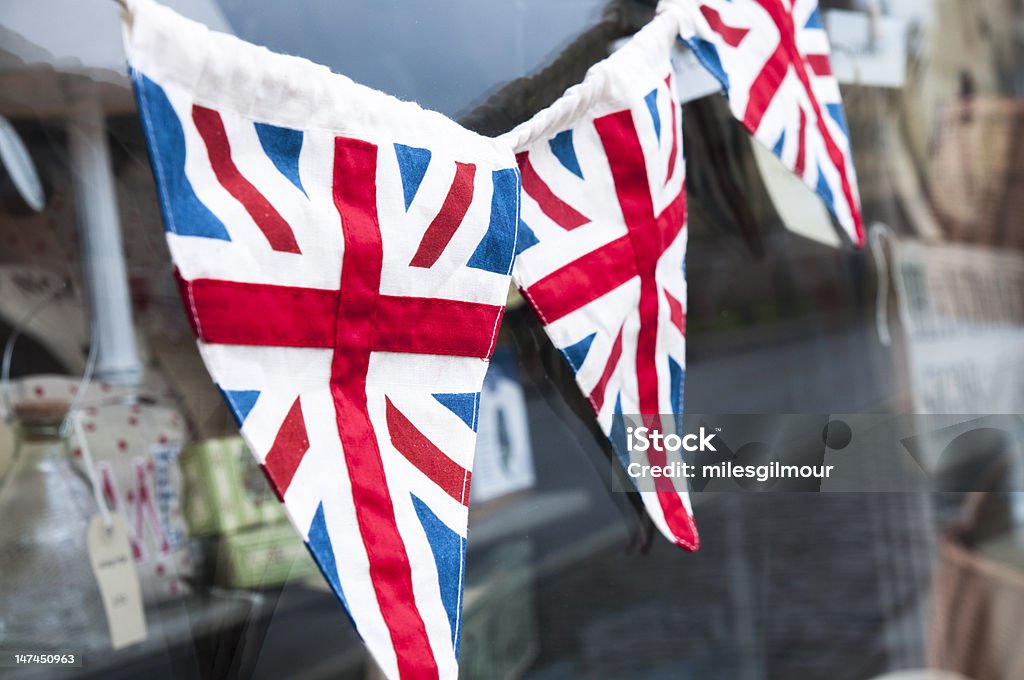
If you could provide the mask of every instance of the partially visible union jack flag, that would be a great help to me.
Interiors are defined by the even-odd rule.
[[[681,38],[723,86],[734,116],[822,199],[849,238],[860,247],[865,241],[849,135],[838,83],[831,70],[829,43],[817,0],[662,0],[661,10],[681,12]]]
[[[686,230],[685,165],[682,152],[681,117],[669,56],[677,25],[661,16],[606,61],[592,68],[583,83],[538,120],[552,119],[543,131],[531,122],[506,136],[515,145],[524,188],[514,280],[575,373],[576,380],[619,456],[625,458],[622,414],[642,414],[646,419],[682,412],[685,358],[686,282],[685,278]],[[646,510],[662,533],[679,546],[694,551],[699,543],[685,484],[660,477],[654,490],[639,490]],[[650,465],[665,466],[666,453],[650,450]],[[581,110],[573,99],[593,97],[593,107]],[[648,426],[664,430],[659,421]]]
[[[384,672],[391,678],[457,678],[470,479],[481,385],[503,312],[517,235],[519,176],[511,151],[463,129],[447,119],[364,88],[302,60],[278,56],[224,35],[214,35],[156,5],[136,2],[128,39],[135,86],[181,291],[205,363],[238,420],[241,431],[323,573]],[[308,118],[305,129],[281,120]]]

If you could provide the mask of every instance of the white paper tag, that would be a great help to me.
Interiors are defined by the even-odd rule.
[[[767,191],[785,227],[796,234],[834,248],[840,248],[842,243],[834,228],[832,219],[824,205],[809,187],[781,163],[777,157],[763,145],[751,138],[750,142],[755,160]]]
[[[87,540],[90,562],[99,587],[108,622],[113,650],[119,649],[145,640],[147,635],[142,595],[125,524],[120,516],[112,514],[110,527],[106,526],[102,517],[98,515],[91,519],[88,529]]]
[[[680,103],[684,104],[722,91],[722,84],[707,69],[690,49],[676,41],[672,51],[671,61],[676,78],[676,87]]]
[[[513,492],[531,488],[536,482],[525,396],[518,374],[518,369],[514,354],[509,349],[497,349],[494,354],[485,378],[478,409],[478,430],[471,496],[472,502],[484,502]]]
[[[880,16],[877,26],[878,35],[873,35],[872,19],[867,13],[843,10],[829,10],[824,13],[826,27],[831,44],[831,60],[833,73],[840,83],[890,88],[903,88],[906,78],[907,42],[907,20],[892,16]]]

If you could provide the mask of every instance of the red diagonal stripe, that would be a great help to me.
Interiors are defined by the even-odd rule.
[[[831,76],[833,72],[831,68],[829,56],[826,54],[812,54],[806,56],[806,61],[816,75],[821,76]]]
[[[804,173],[806,160],[806,127],[807,117],[805,112],[801,106],[799,113],[798,149],[793,170],[796,175],[802,178]]]
[[[372,320],[380,287],[383,252],[376,202],[377,147],[369,142],[336,136],[335,147],[333,197],[340,216],[345,246],[342,263],[330,384],[357,523],[368,558],[370,578],[382,616],[395,649],[400,678],[437,679],[439,673],[413,589],[412,572],[406,548],[396,524],[394,509],[375,434],[367,408],[366,383],[374,332]]]
[[[221,185],[242,205],[265,236],[273,250],[292,253],[301,253],[290,226],[258,189],[242,175],[232,159],[231,150],[222,119],[217,111],[194,104],[192,111],[193,120],[205,144],[213,171]]]
[[[702,14],[712,30],[719,34],[727,45],[734,47],[738,46],[749,32],[749,29],[732,27],[724,23],[719,12],[713,8],[703,5],[700,8]]]
[[[742,122],[753,134],[758,129],[768,107],[774,98],[789,69],[790,63],[789,55],[784,46],[780,44],[763,66],[761,71],[751,86],[747,105]],[[780,27],[780,31],[786,30]]]
[[[620,286],[637,275],[636,262],[630,237],[626,235],[584,255],[536,282],[523,292],[538,311],[544,323],[549,324],[586,305]]]
[[[604,402],[607,386],[618,365],[622,351],[622,329],[621,327],[611,349],[609,357],[601,376],[589,396],[589,400],[596,413],[599,414]]]
[[[672,132],[670,153],[666,175],[665,183],[667,184],[673,176],[677,161],[678,151],[678,132],[677,109],[678,104],[673,94],[671,85],[672,75],[670,74],[666,77],[665,82],[669,92],[669,96],[671,113],[671,124]]]
[[[456,172],[448,193],[439,212],[424,233],[416,253],[409,265],[414,267],[429,268],[435,263],[461,224],[472,201],[474,190],[475,164],[456,162]]]
[[[571,230],[589,222],[589,219],[577,211],[556,195],[538,174],[529,158],[529,152],[522,152],[516,155],[517,163],[520,169],[522,186],[524,192],[537,202],[542,212],[558,225],[567,230]]]
[[[670,312],[670,320],[685,336],[685,312],[680,301],[673,296],[666,290],[664,291]]]
[[[684,183],[679,192],[669,205],[659,214],[656,221],[659,237],[659,245],[658,256],[660,257],[675,240],[686,226],[687,208],[686,187]]]
[[[450,496],[464,505],[468,505],[471,472],[451,459],[413,425],[404,414],[396,408],[389,398],[385,397],[386,405],[386,417],[389,434],[393,445],[407,460]]]
[[[299,398],[296,398],[285,418],[267,455],[262,463],[262,467],[278,499],[283,502],[285,494],[303,457],[309,448],[309,441]]]

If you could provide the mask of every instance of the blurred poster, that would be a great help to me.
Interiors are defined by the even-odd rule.
[[[82,348],[87,345],[88,332],[82,303],[76,291],[61,275],[41,267],[26,265],[0,264],[0,323],[22,331],[42,345],[71,372],[81,372],[85,365],[85,353]]]
[[[895,274],[901,320],[905,331],[915,413],[988,414],[1024,412],[1024,256],[1011,251],[964,245],[929,246],[916,242],[901,241],[895,249]]]
[[[901,18],[905,20],[912,25],[923,25],[931,22],[935,13],[934,0],[888,0],[885,7],[887,14]]]
[[[1024,248],[1024,230],[1018,228],[1024,218],[1024,176],[1019,170],[1024,162],[1024,145],[1021,141],[1021,131],[1024,126],[1024,103],[1013,97],[984,96],[980,95],[944,104],[926,167],[927,192],[933,199],[935,213],[949,239],[996,247]]]
[[[495,351],[483,385],[479,408],[478,435],[471,489],[471,500],[482,502],[517,491],[532,487],[535,481],[525,397],[519,381],[518,369],[514,353],[508,349],[500,348]]]
[[[831,62],[834,75],[840,83],[887,88],[902,88],[905,82],[907,54],[906,42],[907,22],[898,16],[881,16],[873,17],[868,12],[833,9],[826,11],[824,17],[831,45]]]

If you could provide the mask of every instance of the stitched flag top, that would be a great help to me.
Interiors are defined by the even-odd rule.
[[[831,69],[829,43],[817,0],[661,0],[658,10],[675,13],[681,20],[681,38],[722,85],[734,116],[822,199],[852,242],[861,247],[865,243],[856,177],[839,87]]]
[[[584,80],[550,108],[503,137],[515,150],[522,177],[523,196],[514,279],[574,371],[578,384],[619,456],[626,457],[622,414],[639,414],[657,421],[659,414],[681,414],[683,404],[686,290],[684,267],[687,237],[686,228],[685,165],[682,154],[681,117],[669,55],[679,27],[674,18],[664,13],[645,27],[621,49],[591,69]],[[660,477],[655,490],[640,491],[645,509],[665,537],[682,547],[694,551],[699,543],[685,482]],[[650,465],[665,466],[665,452],[650,450]],[[647,424],[662,431],[659,421]]]
[[[467,131],[446,118],[365,88],[304,60],[277,55],[193,23],[147,0],[136,0],[126,18],[126,38],[132,74],[182,295],[206,364],[240,423],[241,431],[326,578],[381,667],[390,678],[456,678],[460,628],[469,490],[480,389],[503,311],[517,232],[519,173],[507,147]]]

